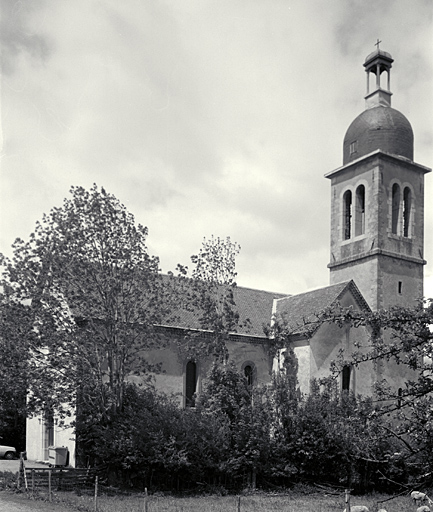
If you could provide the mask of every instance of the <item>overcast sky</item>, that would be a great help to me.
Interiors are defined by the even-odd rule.
[[[203,237],[228,236],[241,245],[237,268],[239,285],[292,294],[329,284],[330,181],[323,174],[341,166],[343,137],[351,121],[364,110],[366,79],[362,64],[380,37],[380,47],[395,58],[391,74],[392,106],[408,116],[415,133],[415,162],[431,167],[433,163],[433,40],[431,0],[81,0],[0,0],[2,11],[1,155],[0,196],[1,219],[0,252],[11,254],[10,246],[17,236],[26,239],[43,213],[61,204],[73,184],[88,188],[94,183],[115,194],[149,231],[148,246],[151,253],[159,256],[163,271],[174,270],[176,263],[188,264],[190,256],[199,250]],[[433,297],[433,176],[426,176],[425,242],[426,276],[425,294]]]

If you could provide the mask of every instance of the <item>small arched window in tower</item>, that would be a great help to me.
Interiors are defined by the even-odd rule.
[[[411,191],[409,187],[405,187],[403,194],[403,236],[406,237],[410,236],[411,204]]]
[[[392,234],[398,234],[398,227],[400,212],[400,189],[399,185],[395,183],[392,188]]]
[[[361,235],[365,233],[365,189],[364,185],[357,186],[356,193],[355,220],[355,236]]]
[[[253,386],[254,382],[254,370],[252,366],[248,364],[244,367],[244,373],[247,383],[247,384],[249,387]]]
[[[197,364],[193,361],[188,361],[186,366],[185,387],[185,407],[195,407],[195,398],[197,379]]]
[[[344,193],[343,200],[343,224],[344,228],[343,235],[345,241],[351,238],[351,232],[352,210],[352,194],[350,190],[349,190]]]
[[[342,390],[345,391],[349,391],[350,387],[351,368],[350,365],[346,365],[343,367],[342,374]]]

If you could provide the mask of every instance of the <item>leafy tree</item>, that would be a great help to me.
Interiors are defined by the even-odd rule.
[[[216,363],[212,365],[205,388],[199,399],[200,406],[204,408],[210,413],[221,413],[227,416],[231,424],[235,424],[243,407],[250,406],[252,398],[252,391],[249,387],[246,380],[235,367],[233,363],[222,365]]]
[[[384,365],[399,366],[399,373],[407,376],[405,384],[397,390],[384,379],[378,380],[374,392],[374,416],[380,419],[377,435],[383,441],[395,444],[394,453],[388,455],[388,467],[383,472],[393,476],[390,480],[403,482],[409,478],[417,480],[424,479],[426,483],[431,483],[433,468],[431,462],[433,427],[430,417],[433,406],[432,392],[433,388],[433,300],[428,300],[410,308],[397,306],[375,312],[360,312],[338,307],[322,313],[323,321],[367,327],[370,337],[368,344],[354,351],[349,362],[356,366],[369,363],[379,367]],[[341,353],[339,358],[333,363],[332,370],[334,376],[338,375],[347,362],[345,354]]]
[[[334,482],[350,486],[355,485],[364,489],[378,479],[378,470],[384,479],[396,471],[395,459],[391,454],[397,451],[396,436],[391,435],[396,423],[378,413],[379,404],[386,405],[386,412],[393,408],[394,400],[390,403],[389,398],[394,396],[386,395],[384,383],[377,387],[375,401],[370,397],[355,397],[338,390],[336,385],[337,379],[347,364],[360,364],[380,361],[397,354],[397,344],[393,338],[391,345],[384,337],[379,315],[361,312],[335,306],[327,310],[318,313],[311,326],[317,328],[317,322],[333,322],[342,327],[351,326],[355,327],[366,326],[371,338],[367,347],[355,347],[352,353],[348,354],[342,349],[337,360],[332,364],[330,379],[323,379],[320,384],[312,382],[309,396],[301,397],[297,388],[297,360],[291,345],[293,329],[285,317],[275,317],[267,332],[270,339],[270,349],[279,362],[279,371],[273,378],[268,395],[268,400],[273,413],[273,460],[271,471],[274,477],[286,482],[292,478],[309,478],[326,481],[332,475]],[[301,327],[308,331],[308,321]],[[398,356],[400,363],[403,356],[401,352]]]
[[[270,454],[270,411],[262,390],[249,386],[246,378],[235,367],[231,362],[224,365],[214,364],[211,369],[205,389],[199,398],[198,407],[202,415],[219,418],[229,429],[225,452],[221,454],[222,458],[220,466],[221,471],[239,481],[245,474],[249,475],[251,485],[255,487],[256,473],[264,473]]]
[[[185,278],[183,291],[184,307],[193,313],[198,324],[203,332],[194,334],[190,332],[182,341],[181,348],[192,358],[211,356],[222,362],[226,362],[228,358],[228,353],[226,344],[229,338],[229,334],[238,330],[239,316],[235,303],[234,292],[236,285],[236,276],[235,265],[236,257],[240,250],[240,246],[228,237],[224,239],[212,237],[208,240],[204,239],[198,254],[191,257],[193,268],[191,278],[187,277],[188,267],[177,266],[181,277]]]
[[[25,441],[26,399],[30,362],[28,356],[29,348],[34,337],[29,307],[22,304],[16,304],[8,299],[7,293],[1,293],[0,299],[0,423],[1,443],[15,446],[20,451],[25,450]]]
[[[65,405],[78,398],[91,402],[103,417],[122,409],[127,376],[133,373],[144,373],[150,368],[143,356],[145,350],[159,341],[153,327],[167,317],[170,308],[167,279],[163,284],[159,274],[158,259],[149,255],[146,246],[147,229],[135,223],[134,218],[114,196],[94,185],[90,190],[72,186],[71,195],[60,208],[54,208],[37,223],[35,231],[27,242],[16,240],[12,262],[4,259],[6,267],[5,280],[12,292],[16,303],[30,303],[34,328],[39,342],[33,347],[32,356],[38,362],[37,368],[44,376],[45,386],[33,386],[31,395],[42,410],[49,400],[56,411],[67,413]],[[75,394],[78,382],[81,386],[80,395]]]
[[[223,446],[227,446],[227,417],[191,415],[190,411],[182,413],[171,401],[153,394],[127,383],[130,374],[140,374],[144,383],[147,372],[159,369],[146,363],[146,350],[164,343],[157,326],[178,313],[173,306],[185,303],[200,315],[200,324],[211,333],[211,342],[191,337],[195,350],[200,341],[206,353],[225,361],[227,336],[235,327],[238,319],[233,297],[235,282],[235,256],[240,248],[229,240],[213,239],[204,242],[200,253],[192,258],[195,268],[185,289],[183,280],[159,276],[158,258],[149,256],[145,244],[147,232],[115,197],[95,185],[89,190],[75,186],[62,206],[45,215],[27,242],[20,240],[15,241],[13,259],[1,258],[5,268],[3,283],[11,307],[26,313],[20,330],[9,322],[10,329],[3,338],[5,347],[18,337],[22,342],[20,354],[28,354],[24,359],[23,383],[30,391],[27,412],[48,412],[55,410],[66,422],[74,403],[77,411],[76,426],[78,460],[84,464],[105,462],[110,468],[121,467],[124,475],[141,474],[144,462],[158,475],[168,471],[199,476],[195,467],[221,473]],[[197,463],[204,452],[211,454],[206,465]],[[221,439],[221,448],[214,448],[215,439]],[[196,442],[187,441],[193,429]]]

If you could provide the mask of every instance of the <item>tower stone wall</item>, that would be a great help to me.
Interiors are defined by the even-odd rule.
[[[372,309],[376,310],[394,305],[412,306],[423,297],[424,238],[424,175],[431,170],[413,161],[413,131],[405,116],[390,106],[391,91],[386,91],[388,107],[378,100],[384,91],[378,84],[378,89],[367,94],[366,110],[351,123],[344,139],[343,166],[325,175],[331,180],[331,229],[330,252],[330,285],[353,279]],[[385,71],[389,74],[393,60],[389,54],[379,50],[366,58],[366,71],[379,75]]]

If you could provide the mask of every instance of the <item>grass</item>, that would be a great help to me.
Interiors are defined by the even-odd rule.
[[[313,490],[308,494],[295,492],[285,495],[271,495],[259,493],[240,496],[240,512],[330,512],[341,511],[345,508],[344,495],[338,496],[327,496]],[[148,496],[148,512],[238,512],[239,496],[213,496],[181,498],[166,496]],[[384,495],[375,494],[364,496],[352,496],[350,505],[365,505],[369,508],[370,512],[374,512],[381,508],[385,508],[389,512],[416,512],[416,507],[408,495],[397,497],[383,503],[380,502],[391,497]],[[101,496],[98,500],[98,512],[144,512],[144,496],[115,497]],[[94,511],[93,498],[89,496],[81,497],[69,495],[63,499],[80,510]]]
[[[213,496],[179,497],[155,495],[147,496],[147,512],[326,512],[342,511],[345,507],[344,493],[334,495],[319,491],[315,487],[307,488],[303,486],[284,494],[248,493],[237,496]],[[34,502],[34,510],[52,510],[58,512],[64,512],[64,510],[94,512],[94,499],[92,493],[80,496],[72,492],[53,492],[53,503],[47,503],[48,498],[47,494],[42,492]],[[408,495],[395,497],[379,494],[372,494],[364,496],[351,496],[351,505],[366,505],[371,512],[375,512],[379,509],[383,508],[390,512],[416,512],[417,508]],[[144,512],[144,494],[132,494],[130,495],[98,496],[98,512]],[[4,485],[3,489],[11,489],[17,477],[11,473],[5,472],[0,474],[0,480]],[[12,494],[6,490],[2,495],[1,500],[29,502],[27,494]],[[44,503],[48,505],[46,509],[36,506]]]

